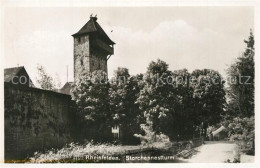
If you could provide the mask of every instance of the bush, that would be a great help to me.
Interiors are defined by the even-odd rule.
[[[86,155],[96,156],[94,155],[113,156],[117,156],[125,152],[125,148],[124,147],[106,143],[107,144],[95,144],[91,141],[84,145],[80,145],[75,143],[71,143],[67,145],[63,148],[59,150],[53,149],[50,150],[45,153],[43,153],[35,152],[33,157],[29,158],[29,162],[34,163],[46,163],[57,162],[61,162],[66,161],[64,162],[71,161],[76,162],[77,158],[81,158],[82,161]],[[86,163],[89,160],[85,160]]]
[[[155,148],[162,149],[164,149],[169,147],[173,144],[170,141],[169,137],[167,135],[160,133],[161,134],[157,134],[153,131],[152,124],[151,122],[148,122],[148,124],[141,124],[141,128],[144,132],[144,135],[138,134],[134,134],[134,136],[140,138],[141,142],[141,145],[146,146],[151,146]]]
[[[238,141],[240,143],[238,143],[239,145],[242,149],[244,151],[248,154],[254,154],[255,148],[255,122],[254,124],[255,119],[254,117],[250,117],[250,118],[247,117],[243,118],[238,117],[234,118],[229,122],[228,127],[230,140],[234,141]]]

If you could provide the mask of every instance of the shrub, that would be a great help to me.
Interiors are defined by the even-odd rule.
[[[239,146],[247,153],[250,154],[254,154],[255,146],[254,147],[255,141],[255,128],[254,117],[250,117],[250,118],[247,117],[243,118],[237,117],[230,121],[230,122],[228,125],[230,140],[239,142]]]
[[[146,146],[151,146],[155,148],[162,149],[164,149],[171,146],[173,144],[170,141],[169,137],[167,135],[160,133],[161,134],[157,134],[153,131],[152,124],[151,122],[148,122],[148,124],[141,124],[140,128],[144,131],[144,135],[138,134],[134,134],[134,136],[140,138],[141,142],[141,145]]]
[[[36,163],[41,163],[58,162],[62,162],[62,160],[76,160],[76,158],[83,158],[87,155],[91,155],[92,156],[97,155],[112,156],[116,156],[120,154],[125,152],[125,148],[121,147],[123,146],[118,146],[110,144],[95,144],[91,141],[84,145],[80,145],[75,143],[71,143],[67,145],[63,148],[59,150],[53,149],[50,150],[45,153],[43,153],[35,152],[33,157],[29,158],[29,162]]]

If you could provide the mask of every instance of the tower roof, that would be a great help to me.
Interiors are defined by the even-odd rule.
[[[98,23],[97,21],[97,17],[93,17],[91,16],[89,21],[76,33],[71,36],[76,37],[80,35],[87,34],[91,33],[96,34],[106,40],[106,42],[110,45],[116,44],[108,37],[108,36]]]

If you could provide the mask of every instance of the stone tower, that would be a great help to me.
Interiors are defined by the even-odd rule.
[[[76,33],[72,35],[74,39],[74,81],[76,81],[81,75],[86,73],[90,73],[96,70],[102,70],[106,72],[107,74],[107,62],[110,57],[110,56],[114,54],[114,50],[113,46],[115,43],[111,40],[98,23],[97,21],[97,17],[94,17],[90,16],[90,20]]]

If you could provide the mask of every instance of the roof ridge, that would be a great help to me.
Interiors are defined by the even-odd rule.
[[[105,38],[108,43],[113,45],[114,44],[115,44],[109,37],[100,25],[95,19],[91,18],[90,19],[77,33],[76,33],[71,36],[76,37],[84,34],[93,33],[97,33]]]
[[[98,30],[96,27],[95,22],[97,22],[93,20],[95,19],[91,19],[93,23],[94,27],[96,30],[97,32]]]
[[[4,70],[12,69],[23,68],[25,67],[23,66],[20,66],[16,67],[4,68]]]
[[[102,35],[106,36],[106,38],[108,38],[111,42],[115,44],[110,38],[105,31],[100,25],[97,21],[96,23],[97,25],[99,30],[102,31]]]

